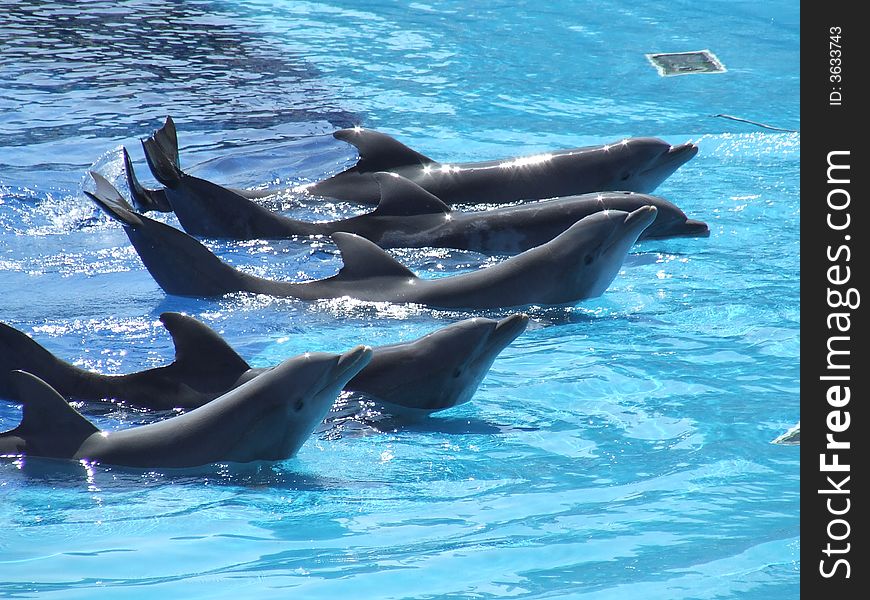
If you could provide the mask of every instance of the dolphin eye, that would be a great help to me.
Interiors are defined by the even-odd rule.
[[[303,400],[300,397],[294,404],[294,410],[299,411],[303,409],[305,404]]]
[[[631,173],[629,172],[625,172],[620,179],[621,181],[625,181],[629,179],[631,177]]]
[[[459,378],[461,375],[462,374],[462,370],[460,369],[456,369],[453,373],[453,378]]]
[[[592,251],[584,256],[583,260],[585,265],[591,264],[600,253],[602,249],[602,245],[600,242]]]

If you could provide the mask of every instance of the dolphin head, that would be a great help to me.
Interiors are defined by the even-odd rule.
[[[282,460],[294,455],[327,415],[339,393],[346,383],[368,364],[372,356],[372,349],[367,346],[358,346],[342,354],[319,352],[307,353],[288,359],[230,392],[241,397],[255,398],[256,406],[250,406],[258,414],[234,450],[225,459],[244,463],[253,460]]]
[[[607,165],[609,179],[618,183],[610,189],[623,189],[646,193],[651,192],[681,166],[697,154],[699,148],[690,142],[673,146],[658,138],[631,138],[606,147],[605,151],[614,158]]]
[[[551,290],[548,302],[554,304],[574,303],[577,298],[588,298],[600,296],[607,288],[618,273],[631,246],[656,217],[657,210],[655,206],[647,205],[630,212],[615,210],[600,211],[582,219],[545,246],[549,251],[549,262],[558,274],[559,286]]]
[[[293,360],[297,363],[293,379],[293,385],[296,389],[288,398],[285,404],[288,418],[292,420],[294,429],[303,428],[311,432],[323,421],[343,387],[370,362],[373,352],[369,346],[358,346],[340,355],[320,352],[307,353]],[[299,439],[298,444],[289,455],[295,454],[305,439]]]
[[[368,368],[349,383],[348,389],[361,392],[386,405],[391,412],[399,416],[420,416],[467,402],[471,399],[498,354],[526,328],[529,318],[521,313],[499,320],[480,318],[468,319],[433,332],[413,342],[380,348]]]

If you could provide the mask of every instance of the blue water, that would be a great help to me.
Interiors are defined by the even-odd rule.
[[[166,296],[145,271],[120,228],[98,212],[80,193],[89,167],[118,178],[120,144],[129,147],[144,182],[151,184],[138,142],[171,113],[178,123],[183,165],[200,176],[239,186],[283,186],[312,181],[355,162],[354,150],[328,136],[335,128],[358,124],[389,132],[421,152],[445,161],[482,160],[645,135],[699,143],[700,153],[657,190],[711,227],[711,237],[639,243],[605,296],[567,309],[532,309],[530,328],[499,356],[473,401],[411,427],[381,430],[362,425],[312,438],[291,461],[246,467],[215,465],[194,473],[141,471],[40,460],[0,461],[0,597],[90,598],[94,597],[277,598],[795,598],[799,596],[799,449],[768,443],[799,419],[799,136],[713,116],[722,113],[799,131],[799,16],[796,2],[590,2],[487,2],[93,1],[0,0],[0,319],[27,332],[64,359],[101,372],[122,373],[167,363],[174,351],[157,319],[162,310],[184,311],[216,327],[251,364],[264,367],[294,353],[409,340],[469,315],[414,307],[337,302],[311,303],[246,296],[199,300]],[[328,242],[208,242],[223,258],[260,275],[297,279],[327,276],[341,264]],[[643,54],[706,49],[713,51],[729,70],[724,73],[660,78]],[[470,253],[406,249],[395,254],[426,277],[476,268],[486,258]],[[288,214],[326,218],[358,210],[350,205],[312,205],[289,193],[278,200]],[[151,415],[117,408],[92,417],[104,429],[149,422]],[[0,399],[0,431],[16,426],[19,407]]]

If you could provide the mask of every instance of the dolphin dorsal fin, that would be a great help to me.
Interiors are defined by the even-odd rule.
[[[379,172],[374,175],[380,189],[381,198],[377,208],[372,214],[387,216],[409,216],[433,214],[448,214],[451,209],[438,198],[407,178],[393,173]]]
[[[39,378],[24,371],[13,371],[10,375],[16,400],[23,405],[21,423],[16,430],[22,434],[46,434],[52,432],[62,433],[64,437],[74,437],[82,439],[100,430],[72,407],[56,390]]]
[[[376,277],[393,277],[416,278],[414,273],[372,242],[354,234],[343,232],[332,233],[332,239],[339,249],[343,262],[343,266],[335,277],[344,280],[358,280]]]
[[[361,157],[355,168],[360,172],[372,172],[389,170],[398,167],[436,163],[432,159],[413,150],[387,134],[371,130],[359,128],[338,130],[333,134],[335,138],[346,142],[356,147]]]
[[[175,364],[186,369],[190,369],[199,373],[219,371],[222,375],[229,371],[242,373],[250,369],[248,363],[237,354],[218,333],[196,319],[179,313],[167,312],[160,315],[160,320],[172,337],[175,348]]]

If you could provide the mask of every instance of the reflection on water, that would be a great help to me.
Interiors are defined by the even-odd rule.
[[[263,128],[289,121],[327,121],[338,128],[360,122],[359,118],[340,109],[318,80],[319,72],[304,59],[259,34],[257,26],[232,11],[234,6],[215,2],[173,2],[154,0],[103,0],[84,3],[77,0],[0,0],[0,82],[0,146],[20,146],[70,138],[117,138],[132,134],[139,135],[158,118],[170,112],[187,120],[219,120],[223,129],[242,127]],[[193,130],[196,123],[184,125]]]
[[[298,472],[292,460],[280,462],[220,463],[185,469],[147,469],[96,464],[83,461],[30,457],[0,457],[0,479],[12,487],[24,490],[24,485],[36,483],[54,489],[79,489],[89,486],[105,491],[139,490],[165,485],[212,485],[260,488],[265,487],[304,490],[324,489],[334,487],[345,487],[351,482],[341,479],[334,479]]]

